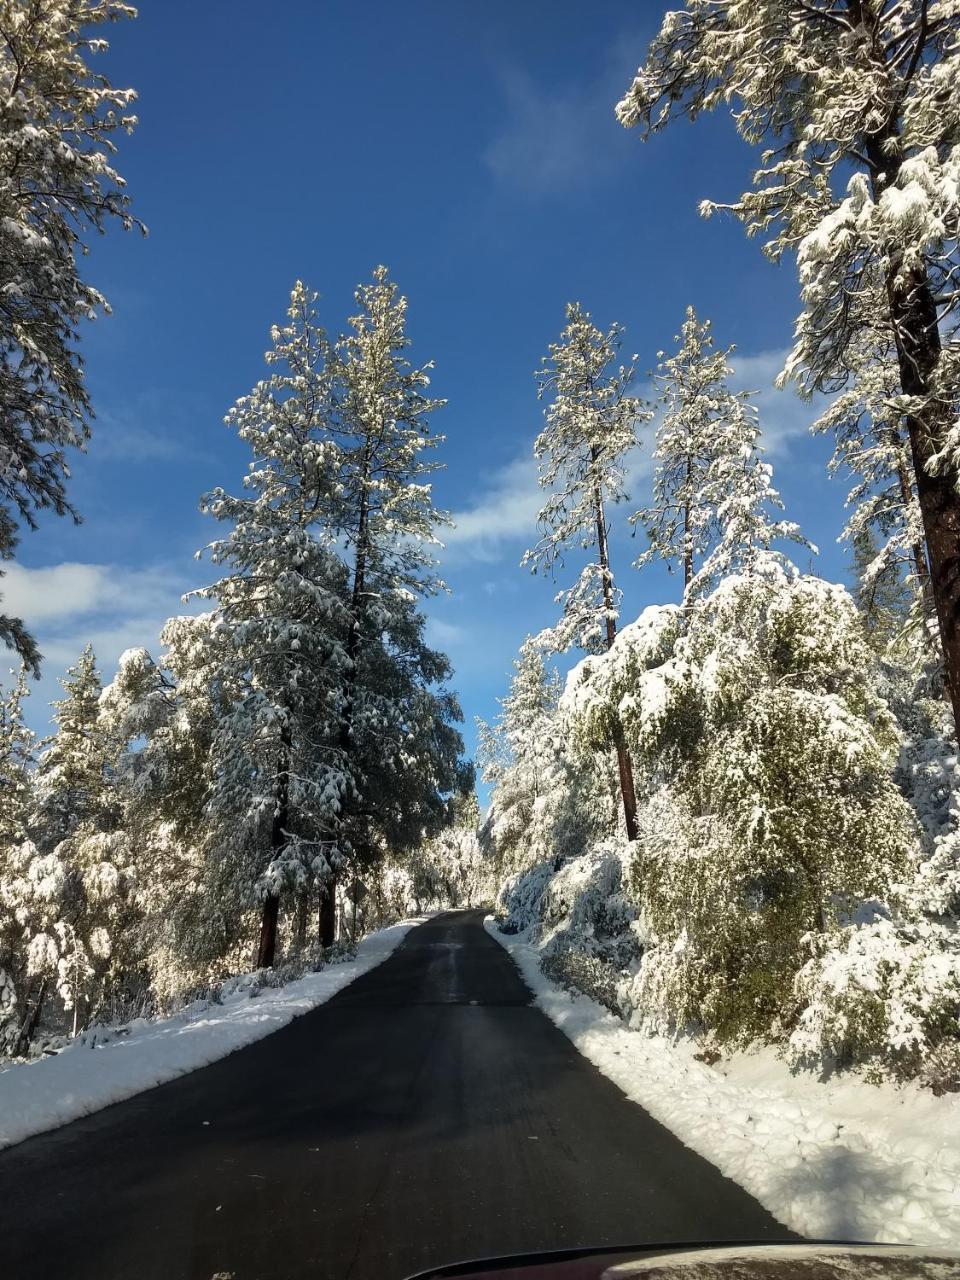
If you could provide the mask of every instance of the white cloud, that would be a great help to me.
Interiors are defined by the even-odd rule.
[[[14,563],[6,567],[0,586],[5,611],[22,618],[29,628],[56,630],[60,624],[93,616],[142,614],[167,607],[176,612],[180,594],[192,584],[184,584],[182,575],[163,565],[136,567],[66,562],[53,566],[30,568]]]
[[[460,556],[480,560],[494,560],[501,554],[504,543],[534,538],[537,516],[541,503],[536,464],[532,454],[515,459],[493,475],[475,504],[453,515],[454,527],[445,532],[443,540],[447,548]]]
[[[601,72],[589,80],[569,82],[559,89],[538,85],[526,70],[514,67],[502,71],[501,82],[508,117],[504,127],[483,151],[483,161],[498,180],[528,194],[543,195],[571,189],[622,170],[623,160],[633,141],[616,121],[613,108],[634,71],[637,41],[625,36],[612,47]]]
[[[26,709],[28,721],[37,732],[47,732],[50,701],[60,696],[58,679],[66,667],[74,662],[86,644],[92,644],[105,681],[112,678],[120,653],[131,647],[143,645],[155,652],[159,649],[159,632],[168,617],[198,610],[199,604],[182,604],[181,594],[197,584],[169,565],[159,564],[135,567],[67,562],[37,569],[10,563],[0,584],[3,611],[21,617],[37,638],[43,660],[43,674]],[[0,655],[0,667],[6,658],[13,664],[13,655]]]
[[[428,617],[426,631],[428,643],[442,649],[446,646],[455,645],[464,640],[467,633],[464,627],[436,617]]]
[[[23,619],[31,626],[60,618],[82,615],[98,608],[109,589],[107,567],[95,564],[67,563],[36,569],[29,569],[14,563],[6,567],[0,589],[2,593],[4,611]]]
[[[734,352],[729,361],[735,372],[729,383],[736,390],[749,390],[757,393],[754,398],[762,430],[762,445],[773,460],[789,455],[792,440],[808,435],[811,425],[822,410],[822,401],[816,397],[813,402],[803,400],[791,386],[779,391],[773,384],[785,365],[788,352],[784,349],[763,352],[747,356]]]

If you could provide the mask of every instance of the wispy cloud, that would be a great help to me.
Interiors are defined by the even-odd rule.
[[[149,388],[141,391],[123,406],[100,406],[89,452],[97,459],[130,463],[148,463],[178,459],[199,460],[208,456],[197,441],[220,429],[220,418],[203,398],[159,388]]]
[[[542,496],[538,486],[536,462],[531,454],[515,459],[489,477],[476,503],[454,514],[454,527],[445,532],[444,539],[448,552],[444,559],[449,561],[451,552],[458,557],[479,560],[493,560],[498,558],[506,543],[515,543],[522,538],[531,539],[535,533],[537,514],[540,508]]]
[[[167,607],[173,612],[179,607],[179,595],[187,588],[181,575],[164,565],[136,567],[83,563],[65,562],[53,566],[30,568],[14,563],[7,565],[1,587],[6,611],[22,618],[28,626],[47,630],[63,625],[71,625],[86,618],[150,612]]]
[[[483,161],[498,181],[531,196],[547,196],[577,188],[613,174],[619,169],[632,142],[614,118],[614,105],[634,70],[637,42],[624,37],[611,48],[601,71],[591,78],[554,87],[538,83],[526,70],[514,66],[503,70],[500,78],[507,119],[500,133],[490,141],[483,153]]]
[[[198,611],[197,603],[183,604],[180,596],[195,584],[172,567],[162,564],[134,567],[66,562],[41,568],[28,568],[14,563],[7,566],[0,587],[4,611],[22,618],[37,637],[43,659],[43,675],[27,708],[27,718],[36,730],[45,733],[50,701],[59,695],[58,678],[66,667],[74,662],[86,644],[92,644],[104,679],[111,679],[121,652],[140,645],[157,652],[161,627],[171,615]],[[5,664],[15,665],[12,653]]]
[[[520,545],[535,541],[537,515],[544,497],[538,485],[536,463],[531,453],[518,457],[488,477],[475,502],[454,514],[455,525],[443,536],[447,549],[444,560],[496,561],[507,553],[518,554]],[[820,407],[803,400],[791,389],[779,390],[773,385],[784,363],[786,352],[779,349],[742,356],[735,352],[730,362],[735,372],[729,382],[734,390],[752,390],[759,413],[763,447],[774,464],[787,458],[795,441],[807,435]],[[653,453],[656,419],[642,430],[642,447],[629,458],[626,481],[631,512],[647,504],[654,465]],[[637,387],[637,393],[649,401],[655,396],[655,388],[648,383]]]
[[[784,366],[788,353],[786,349],[769,351],[750,355],[741,355],[735,351],[729,360],[734,373],[730,385],[736,390],[748,390],[756,393],[754,400],[758,410],[762,434],[762,443],[769,457],[775,462],[789,454],[792,443],[808,434],[811,425],[822,410],[822,400],[807,401],[801,398],[791,386],[779,391],[773,384]]]

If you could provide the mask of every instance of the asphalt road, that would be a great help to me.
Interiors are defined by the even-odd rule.
[[[207,1068],[0,1153],[0,1275],[6,1280],[65,1277],[134,1280],[315,1278],[319,1280],[391,1280],[459,1258],[592,1244],[788,1238],[788,1233],[742,1190],[622,1096],[535,1007],[507,954],[483,931],[481,912],[452,912],[412,931],[394,955],[311,1015]]]

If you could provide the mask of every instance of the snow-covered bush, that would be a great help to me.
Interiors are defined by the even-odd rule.
[[[497,904],[498,929],[507,934],[528,931],[540,943],[544,971],[564,985],[592,996],[614,1011],[620,1012],[618,988],[625,971],[637,961],[640,949],[632,926],[637,912],[622,891],[625,846],[616,840],[606,840],[579,857],[563,863],[548,860],[509,878],[501,888]]]
[[[955,931],[929,921],[904,922],[879,915],[872,921],[841,928],[837,934],[810,934],[805,941],[811,955],[795,979],[795,992],[804,1009],[788,1041],[788,1056],[794,1065],[818,1069],[862,1063],[877,1076],[920,1077],[938,1092],[960,1089],[960,939]]]
[[[917,850],[916,823],[892,779],[897,743],[894,721],[870,685],[871,664],[853,602],[842,588],[777,570],[729,577],[710,595],[677,612],[650,609],[618,638],[609,658],[591,658],[571,677],[565,698],[583,744],[602,735],[612,705],[622,720],[635,761],[647,773],[648,793],[630,873],[630,891],[640,910],[638,930],[646,948],[637,974],[623,986],[622,1000],[636,1019],[676,1028],[697,1024],[733,1041],[775,1034],[795,1010],[794,976],[803,963],[802,938],[827,931],[865,897],[882,896],[905,875]]]
[[[480,723],[480,754],[484,780],[494,785],[490,808],[480,831],[481,850],[489,866],[495,869],[499,879],[536,866],[539,862],[576,857],[598,840],[617,831],[619,802],[614,755],[607,741],[600,751],[577,752],[570,741],[568,719],[560,712],[560,682],[547,672],[542,651],[532,642],[525,643],[517,660],[509,694],[501,703],[502,712],[493,727]]]
[[[498,928],[505,933],[520,933],[540,924],[544,905],[544,896],[551,879],[558,869],[553,859],[536,864],[524,871],[515,873],[507,877],[501,885],[496,899],[495,912]]]

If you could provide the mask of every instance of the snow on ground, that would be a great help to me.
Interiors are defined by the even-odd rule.
[[[503,936],[488,915],[486,929],[512,956],[538,1005],[575,1046],[631,1099],[760,1201],[780,1222],[811,1238],[960,1245],[960,1095],[937,1096],[916,1087],[874,1086],[855,1076],[822,1081],[813,1076],[795,1076],[772,1050],[730,1055],[712,1068],[694,1059],[695,1045],[633,1032],[596,1002],[553,985],[540,971],[538,947],[523,934]]]
[[[82,1037],[54,1056],[0,1068],[0,1148],[10,1146],[38,1133],[47,1131],[216,1061],[282,1027],[325,1002],[358,977],[388,958],[411,929],[425,920],[426,916],[399,923],[366,936],[359,944],[356,959],[331,965],[278,988],[265,988],[252,998],[248,987],[224,998],[222,1004],[201,1001],[166,1019],[133,1021],[121,1038],[111,1035],[107,1043],[95,1044]]]

